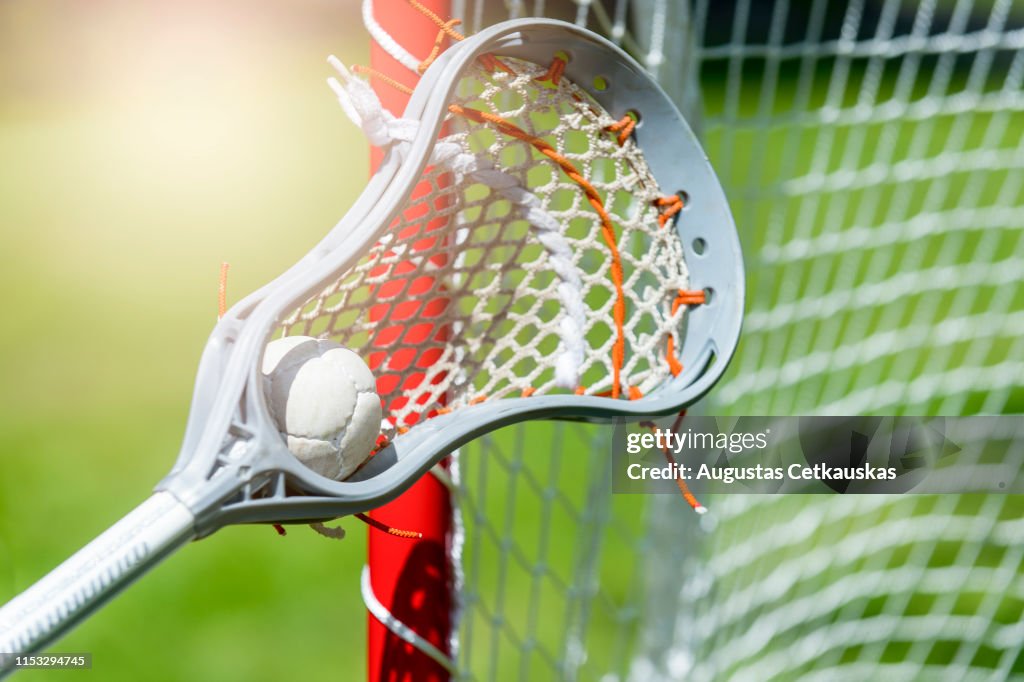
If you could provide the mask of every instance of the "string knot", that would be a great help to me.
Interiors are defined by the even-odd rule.
[[[384,108],[380,100],[367,82],[355,76],[335,57],[331,56],[328,61],[338,73],[339,78],[332,77],[328,79],[328,84],[335,93],[344,112],[353,123],[362,130],[370,144],[377,147],[385,148],[398,141],[410,142],[415,136],[418,129],[418,122],[408,119],[397,118]]]

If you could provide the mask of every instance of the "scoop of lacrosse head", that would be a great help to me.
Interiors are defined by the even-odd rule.
[[[400,119],[382,111],[366,84],[347,75],[337,88],[348,113],[386,153],[384,162],[352,209],[318,246],[282,276],[234,306],[216,327],[204,351],[181,455],[151,500],[0,612],[0,652],[37,649],[179,544],[230,523],[324,520],[368,510],[391,500],[463,442],[507,424],[535,418],[594,419],[675,413],[702,396],[719,379],[735,349],[741,325],[744,284],[740,248],[725,196],[691,129],[659,86],[624,52],[586,30],[561,22],[531,19],[501,23],[449,48],[428,68]],[[385,414],[376,453],[361,470],[344,482],[327,479],[304,467],[290,454],[269,413],[260,367],[267,341],[282,334],[327,337],[360,354],[374,371]]]

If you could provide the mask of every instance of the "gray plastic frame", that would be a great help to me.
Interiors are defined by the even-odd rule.
[[[531,419],[601,420],[616,416],[640,416],[676,412],[700,398],[721,376],[736,349],[745,299],[741,248],[724,193],[696,138],[671,100],[631,57],[601,37],[573,25],[553,20],[525,19],[498,24],[450,48],[426,71],[403,116],[423,122],[412,145],[394,147],[352,209],[318,246],[285,274],[233,307],[213,331],[203,356],[184,444],[176,466],[156,489],[171,492],[195,513],[201,536],[227,523],[325,519],[365,511],[394,498],[454,448],[500,426]],[[311,472],[289,454],[268,412],[261,387],[260,360],[264,346],[283,314],[301,304],[358,261],[392,222],[422,174],[461,72],[481,54],[490,53],[546,64],[559,51],[569,54],[566,76],[585,89],[615,118],[636,111],[641,118],[634,134],[663,192],[686,191],[687,205],[674,223],[683,241],[692,283],[710,292],[710,302],[690,310],[680,358],[685,371],[652,393],[634,402],[589,396],[553,395],[481,403],[423,422],[382,450],[356,476],[338,483]],[[253,482],[269,473],[276,475],[269,496],[253,496]],[[602,91],[591,86],[599,76],[608,84]],[[289,493],[287,489],[301,488],[302,496]]]

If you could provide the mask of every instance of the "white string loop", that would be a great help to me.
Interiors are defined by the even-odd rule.
[[[376,20],[374,16],[372,0],[363,0],[362,7],[362,18],[365,27],[373,39],[380,47],[402,65],[417,74],[420,61],[416,58],[403,47],[389,34],[384,29]]]
[[[392,633],[404,641],[410,644],[436,662],[457,677],[457,667],[454,660],[393,615],[382,602],[378,600],[372,589],[369,566],[364,566],[361,576],[361,592],[364,603],[369,612]]]
[[[334,55],[328,57],[328,62],[338,73],[340,80],[334,77],[328,78],[328,85],[336,95],[343,110],[350,120],[363,131],[371,145],[382,148],[387,148],[396,141],[411,142],[419,128],[418,122],[410,119],[397,118],[384,108],[380,100],[367,82],[354,76]]]

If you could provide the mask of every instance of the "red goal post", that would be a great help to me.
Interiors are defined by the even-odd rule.
[[[390,526],[422,532],[422,539],[412,540],[370,531],[368,542],[369,584],[374,596],[391,615],[446,655],[450,655],[453,600],[453,572],[449,553],[452,524],[452,506],[448,489],[437,477],[427,474],[396,500],[373,511],[372,517]],[[368,679],[372,682],[410,680],[435,682],[449,679],[449,671],[428,655],[399,637],[371,613],[368,617]],[[412,55],[422,58],[431,53],[438,28],[423,14],[404,1],[390,0],[385,3],[376,3],[374,20]],[[371,39],[370,65],[372,69],[410,87],[416,84],[417,77]],[[398,117],[404,111],[409,96],[373,77],[371,83],[385,108]],[[439,16],[449,18],[448,0],[421,0],[422,5]],[[381,149],[373,148],[371,155],[371,170],[375,170],[383,159]],[[427,303],[443,306],[443,300]]]

